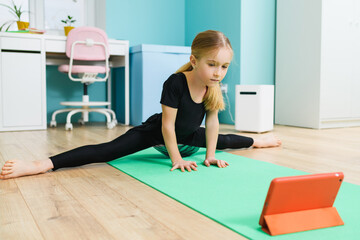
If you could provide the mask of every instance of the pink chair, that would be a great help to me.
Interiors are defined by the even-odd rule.
[[[112,129],[117,123],[116,116],[113,110],[104,107],[102,108],[91,108],[89,107],[109,106],[111,102],[90,102],[87,90],[88,85],[95,82],[103,82],[107,80],[109,76],[109,56],[107,35],[103,30],[92,27],[79,27],[70,31],[70,32],[67,38],[66,49],[66,54],[70,59],[69,65],[60,65],[58,69],[62,72],[67,73],[71,80],[83,83],[84,91],[81,102],[61,102],[60,104],[64,106],[74,106],[80,108],[68,108],[55,111],[52,115],[52,119],[50,123],[50,127],[56,127],[56,115],[64,112],[68,112],[65,128],[67,130],[72,130],[71,117],[77,113],[82,113],[82,118],[78,121],[83,124],[88,121],[89,112],[96,112],[104,114],[107,120],[107,128]],[[74,64],[74,60],[81,61],[82,65]],[[98,74],[106,74],[103,78],[98,77]],[[99,61],[106,63],[104,64],[99,65]],[[72,75],[77,73],[78,77]]]

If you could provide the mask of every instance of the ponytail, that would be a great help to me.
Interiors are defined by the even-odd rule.
[[[185,64],[178,69],[175,73],[177,73],[189,71],[193,70],[193,68],[190,62],[189,62]]]
[[[220,86],[218,83],[217,85],[213,87],[207,88],[207,91],[205,95],[204,100],[205,109],[208,111],[220,110],[221,111],[225,109],[225,104],[223,98],[223,97]]]

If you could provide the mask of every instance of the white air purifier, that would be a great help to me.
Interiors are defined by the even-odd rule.
[[[273,130],[274,108],[274,85],[236,85],[235,102],[235,129],[239,131],[251,132],[255,132],[259,133]]]

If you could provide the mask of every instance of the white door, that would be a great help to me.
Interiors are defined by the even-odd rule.
[[[354,2],[353,14],[354,18],[354,26],[353,24],[354,32],[353,62],[352,71],[351,82],[351,86],[349,86],[351,92],[350,93],[351,118],[360,118],[360,1],[358,0],[353,0]]]
[[[355,25],[353,12],[354,4],[354,0],[323,0],[322,23],[322,30],[321,83],[321,100],[320,115],[321,119],[333,119],[346,118],[351,115],[351,107],[349,104],[351,101],[351,90],[354,43],[354,33]]]

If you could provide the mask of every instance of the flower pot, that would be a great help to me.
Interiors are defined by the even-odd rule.
[[[18,30],[21,30],[28,29],[29,25],[29,22],[17,21]]]
[[[67,36],[69,32],[73,29],[75,28],[71,26],[65,26],[64,28],[65,36]]]

